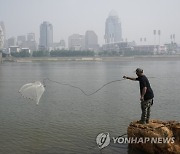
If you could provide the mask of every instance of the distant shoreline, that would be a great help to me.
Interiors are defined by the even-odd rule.
[[[66,61],[95,61],[99,62],[116,61],[132,61],[136,60],[151,61],[171,61],[171,60],[175,61],[179,61],[180,59],[180,55],[155,55],[151,56],[139,56],[123,57],[36,57],[18,58],[13,57],[9,58],[3,58],[3,61],[6,62],[40,62],[47,61],[51,62]]]

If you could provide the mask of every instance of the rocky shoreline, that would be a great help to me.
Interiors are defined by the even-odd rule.
[[[148,154],[180,154],[180,123],[176,121],[165,121],[155,120],[151,120],[150,123],[146,124],[139,124],[139,122],[137,121],[131,122],[127,130],[128,138],[133,138],[133,142],[129,143],[129,148],[136,150],[139,150]],[[135,142],[136,140],[136,144]]]

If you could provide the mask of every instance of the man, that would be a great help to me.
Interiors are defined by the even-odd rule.
[[[133,78],[125,76],[122,77],[125,79],[127,79],[135,81],[139,81],[140,89],[140,93],[141,109],[142,111],[140,123],[143,124],[149,123],[150,113],[150,107],[152,106],[153,102],[153,100],[154,96],[153,91],[147,78],[143,73],[143,70],[139,68],[137,68],[136,71],[136,75],[138,76],[137,78]]]

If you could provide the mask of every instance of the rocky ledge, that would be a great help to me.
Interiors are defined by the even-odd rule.
[[[137,122],[139,121],[135,121],[131,123],[130,124],[127,131],[128,134],[129,144],[130,149],[139,150],[144,152],[142,153],[153,154],[180,154],[180,123],[176,121],[164,121],[156,120],[152,120],[147,124],[141,124]]]

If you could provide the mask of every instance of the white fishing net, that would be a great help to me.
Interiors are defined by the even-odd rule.
[[[36,81],[32,83],[28,83],[22,86],[19,91],[22,96],[27,99],[28,99],[35,101],[38,105],[40,100],[40,99],[45,90],[44,86],[40,81]],[[103,85],[98,89],[93,92],[88,94],[89,93],[87,93],[79,87],[66,83],[63,83],[49,79],[50,78],[47,78],[43,80],[44,85],[46,80],[47,81],[53,82],[60,85],[67,86],[80,90],[84,95],[89,96],[93,95],[102,89],[106,86],[113,83],[122,81],[125,79],[114,80],[107,83]]]
[[[44,85],[39,81],[34,81],[36,82],[26,84],[21,87],[19,91],[19,92],[24,98],[32,100],[36,102],[36,104],[39,104],[40,99],[45,90]]]

